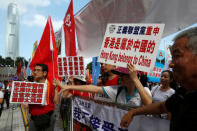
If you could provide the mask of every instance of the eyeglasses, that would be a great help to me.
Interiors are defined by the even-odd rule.
[[[35,71],[39,72],[43,70],[42,69],[34,69],[33,72],[37,72]]]

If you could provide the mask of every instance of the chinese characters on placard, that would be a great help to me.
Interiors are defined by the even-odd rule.
[[[20,103],[37,104],[45,104],[46,99],[45,95],[46,97],[46,87],[45,83],[26,82],[22,81],[14,81],[12,87],[11,97],[10,102],[13,103]]]
[[[58,57],[58,74],[60,77],[69,76],[83,76],[85,75],[84,66],[84,62],[83,57],[75,56],[71,57]]]
[[[103,42],[100,53],[99,58],[99,62],[104,63],[120,66],[126,67],[127,63],[131,63],[137,66],[139,70],[144,71],[148,71],[152,68],[153,68],[156,57],[157,51],[159,47],[161,37],[163,32],[164,24],[108,24]]]

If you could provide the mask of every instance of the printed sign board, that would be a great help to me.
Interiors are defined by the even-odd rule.
[[[113,23],[107,25],[106,31],[102,45],[99,57],[99,62],[123,67],[127,67],[127,64],[130,63],[134,64],[136,66],[138,70],[148,72],[154,67],[157,53],[160,43],[160,39],[161,39],[164,27],[164,24],[140,24],[142,23],[136,24],[113,24]]]
[[[46,96],[47,88],[45,83],[26,82],[24,81],[13,81],[12,85],[12,89],[11,94],[10,103],[21,103],[36,104],[40,104],[44,105],[46,100]]]
[[[84,61],[83,57],[75,56],[71,56],[73,57],[58,57],[58,74],[60,77],[69,76],[83,76],[85,75],[84,66]]]
[[[155,67],[154,65],[153,71],[149,72],[147,76],[148,77],[148,81],[151,82],[160,82],[161,74],[162,70],[163,72],[164,64],[159,62],[155,62]]]
[[[161,61],[161,60],[165,59],[165,51],[163,50],[159,50],[157,54],[157,59]]]

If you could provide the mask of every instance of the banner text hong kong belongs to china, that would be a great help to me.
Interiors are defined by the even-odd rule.
[[[115,65],[119,66],[126,67],[128,63],[132,63],[136,66],[138,70],[143,71],[149,72],[154,66],[158,49],[160,44],[160,39],[161,39],[164,27],[164,24],[108,24],[106,30],[99,57],[99,62],[104,63]]]

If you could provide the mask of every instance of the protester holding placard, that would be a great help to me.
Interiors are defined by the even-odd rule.
[[[50,92],[49,97],[49,104],[45,105],[35,104],[29,104],[29,108],[31,116],[31,120],[29,124],[29,130],[32,131],[39,131],[43,130],[48,131],[53,131],[54,127],[55,119],[53,115],[54,109],[54,100],[51,93],[53,92]],[[46,80],[48,72],[48,66],[44,64],[36,64],[33,71],[34,75],[34,78],[35,82],[40,83],[44,83],[48,80]],[[47,90],[48,92],[48,87],[50,87],[49,82],[47,82]],[[27,104],[23,104],[23,106],[28,106]]]
[[[179,88],[174,95],[173,95],[164,102],[155,103],[147,106],[142,107],[132,110],[123,116],[121,123],[120,122],[121,127],[128,127],[132,120],[134,116],[138,115],[147,114],[158,114],[170,112],[172,115],[171,120],[170,131],[196,131],[197,129],[197,101],[196,103],[197,97],[197,51],[197,27],[195,27],[184,31],[177,35],[174,40],[174,44],[172,47],[172,62],[170,65],[171,68],[173,68],[173,73],[175,80],[184,86],[184,88]]]
[[[137,72],[135,67],[131,64],[129,64],[127,68],[120,67],[112,71],[114,73],[118,74],[120,78],[120,85],[116,86],[112,86],[100,87],[92,85],[78,86],[70,86],[61,84],[58,80],[54,80],[54,82],[62,88],[63,88],[62,91],[73,90],[83,91],[87,92],[98,93],[103,94],[110,98],[115,102],[123,104],[130,104],[130,106],[141,106],[142,103],[146,105],[152,103],[152,101],[150,95],[144,88],[139,80],[137,76]]]

